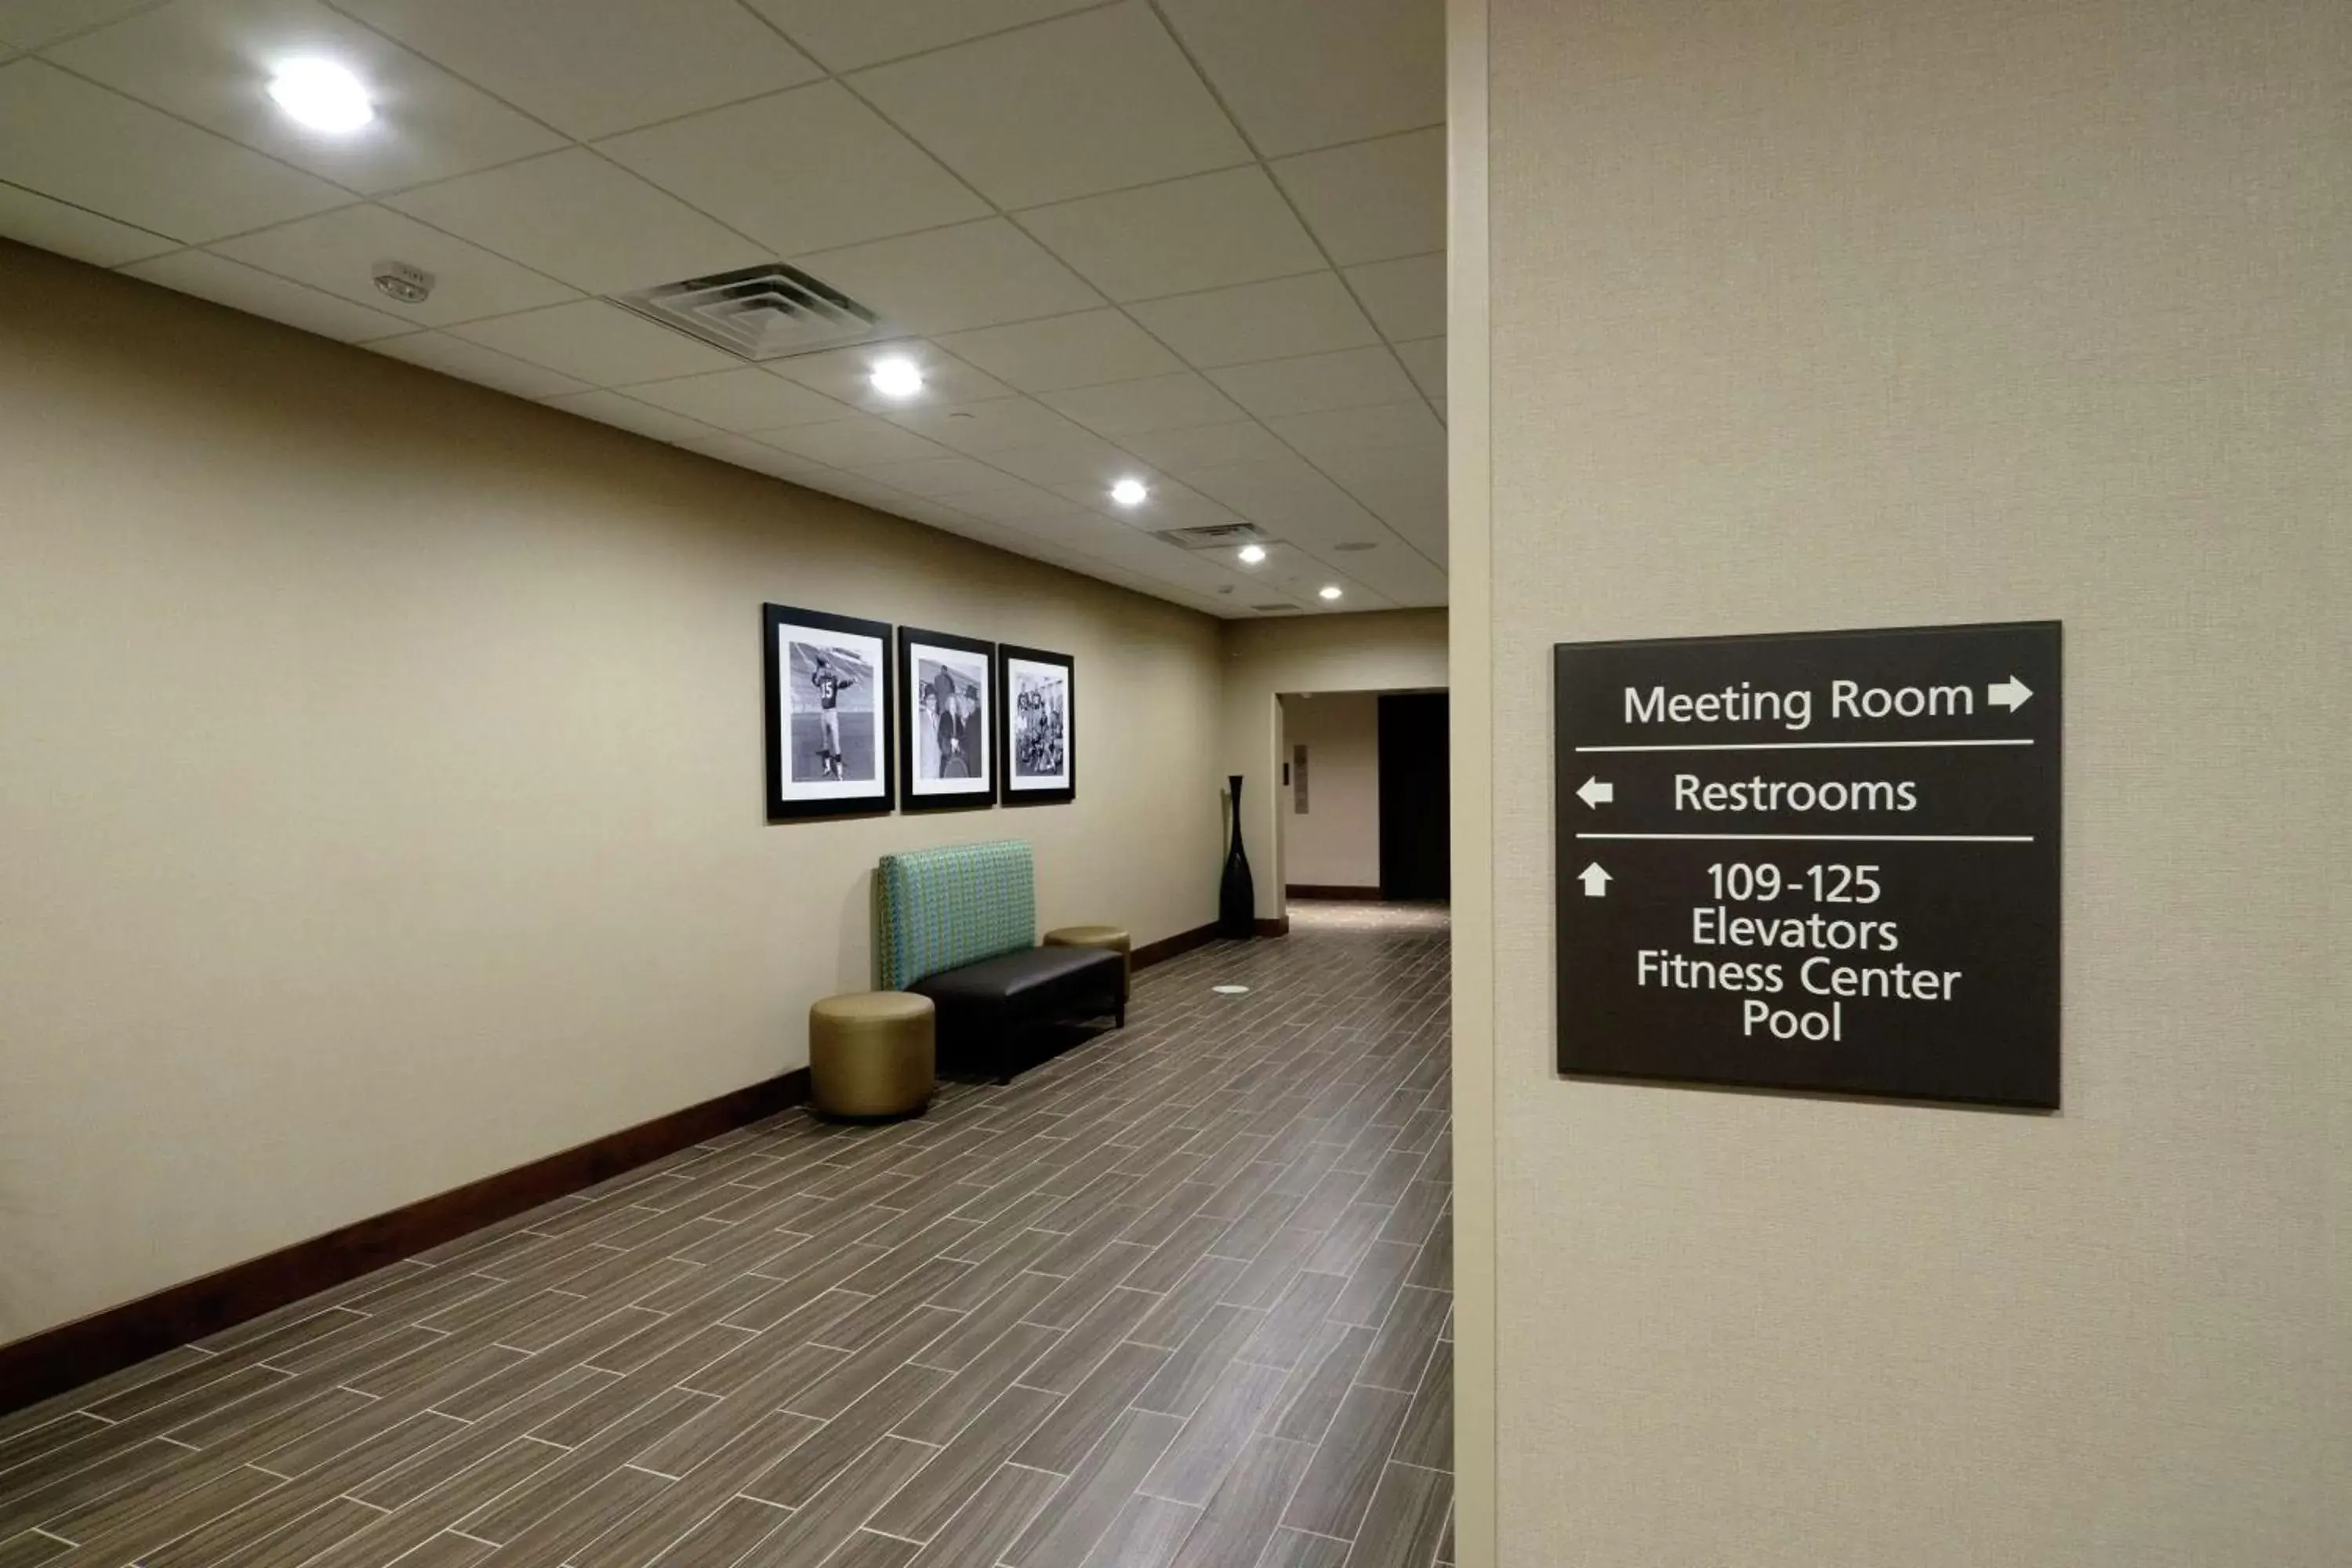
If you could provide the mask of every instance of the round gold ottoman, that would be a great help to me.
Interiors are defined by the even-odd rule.
[[[1042,939],[1045,945],[1083,946],[1118,952],[1122,956],[1123,973],[1120,998],[1122,1005],[1128,1000],[1131,981],[1131,943],[1129,934],[1125,929],[1108,925],[1076,925],[1048,931]]]
[[[875,992],[829,996],[812,1005],[809,1024],[809,1057],[814,1106],[820,1114],[849,1120],[877,1120],[917,1114],[926,1107],[935,1089],[935,1009],[929,998],[902,992]]]

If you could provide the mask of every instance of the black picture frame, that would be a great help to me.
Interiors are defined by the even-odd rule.
[[[1006,644],[999,646],[997,661],[998,707],[1002,742],[998,750],[1001,801],[1009,807],[1070,804],[1075,801],[1076,787],[1075,661],[1069,655]],[[1014,667],[1026,665],[1042,672],[1061,672],[1060,710],[1057,717],[1062,768],[1054,782],[1023,784],[1024,726],[1016,689],[1023,672]]]
[[[909,812],[991,809],[998,801],[997,645],[989,641],[901,626],[898,628],[898,765],[900,810]],[[924,732],[922,726],[939,723],[936,709],[926,717],[925,694],[940,695],[942,673],[961,700],[978,702],[978,711],[959,721],[960,734],[948,745],[964,756],[962,764],[975,771],[954,777],[937,776],[934,767],[957,765],[931,748],[944,731]],[[926,661],[933,666],[929,674],[921,673]]]
[[[897,793],[896,748],[888,732],[896,710],[891,626],[887,623],[771,604],[762,605],[766,816],[771,824],[839,816],[887,815],[892,810]],[[820,699],[803,691],[792,670],[796,658],[806,657],[791,650],[814,646],[825,647],[828,663],[846,656],[866,665],[871,682],[870,735],[865,747],[872,779],[793,779],[796,749],[810,744],[813,737],[802,732],[822,724]],[[858,763],[855,731],[842,733],[843,768]],[[842,717],[852,720],[865,710],[854,708]],[[841,688],[829,694],[837,704]],[[797,712],[793,703],[808,699]]]

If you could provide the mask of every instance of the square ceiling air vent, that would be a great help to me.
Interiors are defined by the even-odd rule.
[[[872,310],[794,267],[777,262],[657,286],[614,297],[617,304],[749,361],[764,362],[902,335]]]
[[[1187,551],[1202,551],[1255,543],[1271,542],[1271,536],[1253,523],[1237,522],[1160,531],[1157,537]]]
[[[1253,610],[1261,614],[1295,614],[1299,606],[1287,603],[1276,604],[1260,604],[1252,606]]]

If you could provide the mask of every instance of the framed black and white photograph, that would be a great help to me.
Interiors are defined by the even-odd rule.
[[[909,810],[989,806],[996,803],[995,644],[901,626],[898,631],[899,673],[902,686],[899,758],[902,807]]]
[[[1067,804],[1075,799],[1075,699],[1074,661],[1069,656],[1006,645],[999,649],[999,708],[1003,716],[1003,781],[1004,802],[1007,805]]]
[[[888,624],[769,605],[763,606],[766,708],[768,817],[772,822],[822,816],[881,813],[890,810],[895,776],[886,724],[891,703]]]

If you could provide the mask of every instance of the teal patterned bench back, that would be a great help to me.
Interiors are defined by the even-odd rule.
[[[1035,945],[1035,909],[1032,849],[1024,841],[1002,841],[884,856],[878,868],[880,985],[898,991],[930,975]]]

